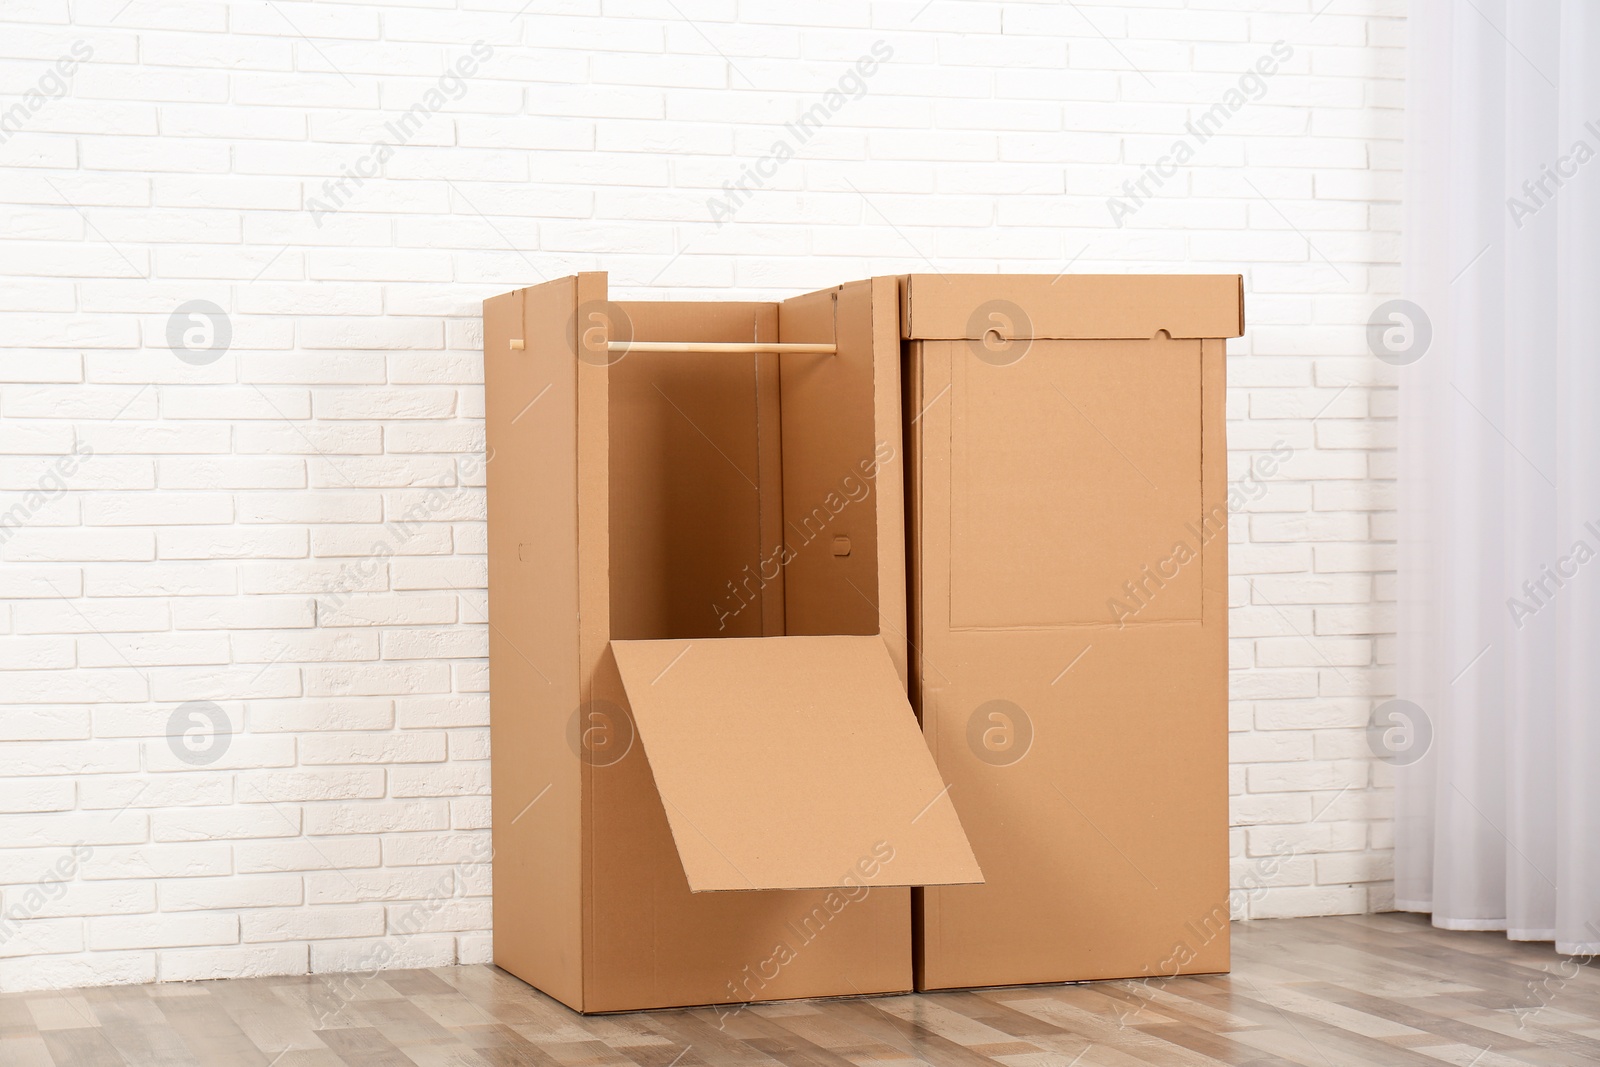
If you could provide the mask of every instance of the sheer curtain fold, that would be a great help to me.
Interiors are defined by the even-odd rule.
[[[1423,758],[1396,768],[1396,906],[1431,913],[1439,927],[1506,931],[1513,939],[1554,940],[1563,953],[1600,953],[1600,428],[1600,73],[1594,73],[1600,23],[1590,0],[1413,0],[1409,14],[1406,182],[1406,289],[1432,327],[1432,344],[1400,373],[1399,691],[1431,720],[1433,745]]]

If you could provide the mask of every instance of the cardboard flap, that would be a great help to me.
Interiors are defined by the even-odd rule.
[[[1240,275],[1003,275],[908,275],[902,280],[902,338],[931,340],[982,339],[987,331],[998,330],[1003,338],[1066,339],[1149,339],[1164,330],[1172,338],[1194,339],[1239,337],[1243,331],[1243,287]]]
[[[983,878],[883,642],[875,635],[611,642],[639,737],[656,782],[691,891],[784,889],[977,883]]]

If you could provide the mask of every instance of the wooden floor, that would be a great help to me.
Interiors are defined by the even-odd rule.
[[[604,1065],[683,1067],[782,1064],[804,1067],[893,1064],[1113,1067],[1204,1065],[1335,1067],[1454,1064],[1463,1067],[1600,1064],[1600,970],[1556,955],[1549,945],[1508,943],[1501,934],[1440,932],[1415,915],[1259,921],[1234,926],[1235,972],[1227,976],[1148,983],[1120,982],[752,1006],[722,1021],[708,1009],[583,1018],[490,966],[388,972],[366,982],[334,976],[270,978],[0,995],[0,1065],[7,1067],[96,1067],[121,1064],[180,1067],[580,1067]]]

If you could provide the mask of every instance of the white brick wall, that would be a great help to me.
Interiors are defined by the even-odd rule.
[[[1251,326],[1230,357],[1232,477],[1277,448],[1287,461],[1241,484],[1233,547],[1233,823],[1238,904],[1254,917],[1357,911],[1389,903],[1389,798],[1362,731],[1372,698],[1390,694],[1393,381],[1366,351],[1362,323],[1396,287],[1403,7],[1399,0],[1148,0],[1135,4],[544,0],[376,0],[349,4],[283,0],[8,0],[0,17],[4,228],[0,510],[22,521],[0,546],[0,989],[488,960],[489,955],[482,447],[479,301],[486,295],[579,270],[605,268],[624,296],[771,296],[896,271],[1243,271]],[[190,300],[224,308],[232,344],[212,362],[180,360],[168,346],[169,318]],[[784,128],[817,102],[834,113],[813,137]],[[183,719],[208,763],[164,736],[183,704]],[[850,73],[878,45],[870,77]],[[796,158],[763,163],[781,140]],[[404,141],[380,161],[374,140]],[[465,56],[471,73],[440,81]]]

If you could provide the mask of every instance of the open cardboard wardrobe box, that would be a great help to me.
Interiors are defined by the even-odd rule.
[[[1223,341],[1243,328],[1238,277],[878,277],[776,302],[612,302],[600,272],[503,294],[484,303],[496,963],[575,1009],[590,1012],[1227,969],[1226,597]]]

